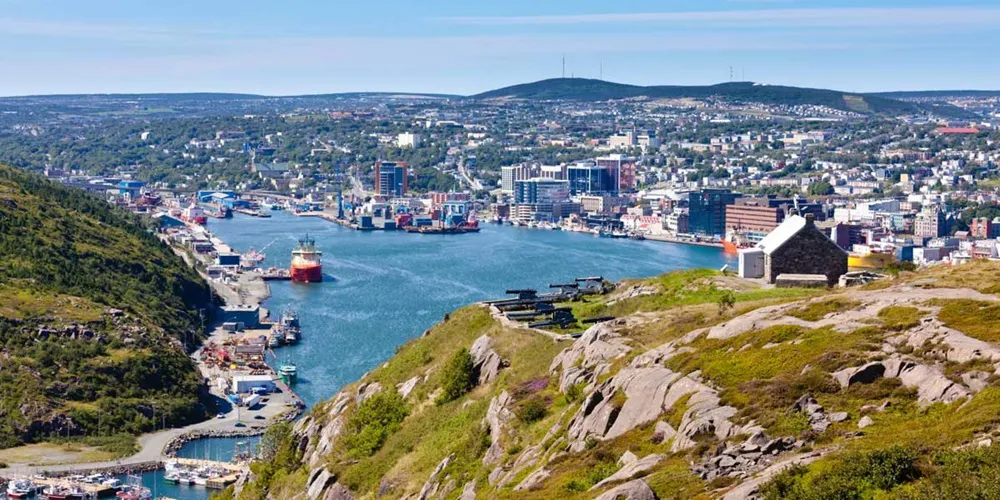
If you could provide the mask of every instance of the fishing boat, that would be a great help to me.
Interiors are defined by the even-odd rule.
[[[294,329],[284,329],[284,339],[285,343],[292,344],[298,341],[297,331]]]
[[[121,487],[120,491],[117,491],[116,498],[123,500],[150,500],[153,498],[152,491],[148,488],[143,486],[140,476],[129,475],[127,484]]]
[[[13,498],[26,498],[34,496],[40,489],[34,482],[27,478],[23,478],[10,481],[7,486],[6,492],[8,497]]]

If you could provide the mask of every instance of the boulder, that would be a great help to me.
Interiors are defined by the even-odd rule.
[[[555,373],[561,371],[560,380],[560,390],[564,392],[571,386],[583,383],[588,384],[593,383],[600,374],[609,370],[611,361],[628,353],[631,349],[627,344],[626,339],[620,336],[614,329],[618,322],[613,321],[596,324],[587,329],[571,346],[565,349],[555,357],[550,365],[550,372]]]
[[[844,369],[833,373],[832,376],[840,383],[841,387],[845,388],[856,383],[871,383],[885,375],[886,367],[880,362],[873,362],[859,367],[853,367]]]
[[[863,429],[875,423],[874,422],[869,416],[863,416],[858,422],[858,428]]]
[[[624,466],[636,462],[638,459],[638,457],[630,451],[626,451],[618,460],[618,464]]]
[[[845,421],[849,418],[847,412],[836,412],[829,414],[829,420],[834,423],[837,423]]]
[[[650,487],[641,479],[636,479],[620,485],[596,497],[596,500],[657,500],[657,497]]]
[[[470,350],[470,354],[473,359],[473,363],[475,371],[478,375],[478,384],[482,385],[487,383],[494,379],[502,368],[509,365],[509,362],[505,360],[497,353],[492,348],[492,341],[489,336],[483,335],[476,340]]]
[[[653,438],[654,442],[660,443],[670,441],[668,440],[673,439],[677,432],[670,424],[664,421],[658,421],[654,428]]]

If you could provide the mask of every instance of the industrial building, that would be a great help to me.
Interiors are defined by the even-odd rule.
[[[251,392],[255,389],[264,390],[269,393],[274,392],[276,388],[276,384],[271,375],[234,375],[232,378],[232,392],[236,394],[243,394]]]

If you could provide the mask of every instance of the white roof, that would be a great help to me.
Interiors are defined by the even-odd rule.
[[[269,382],[273,380],[271,375],[235,375],[231,378],[233,378],[234,383],[239,382]]]
[[[781,224],[758,243],[756,247],[764,251],[765,254],[770,254],[777,250],[787,242],[791,238],[800,232],[806,225],[806,219],[798,215],[792,215],[784,220]]]

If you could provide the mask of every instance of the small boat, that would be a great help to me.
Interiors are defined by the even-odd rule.
[[[279,347],[282,345],[282,338],[280,335],[272,334],[269,339],[268,346],[272,348]]]
[[[298,341],[298,336],[297,338],[296,330],[292,329],[287,329],[284,333],[284,341],[289,344],[292,344]]]
[[[122,489],[116,493],[116,498],[123,500],[152,500],[153,496],[150,489],[142,485],[141,477],[133,475],[129,475],[128,478],[128,483],[120,488]]]

